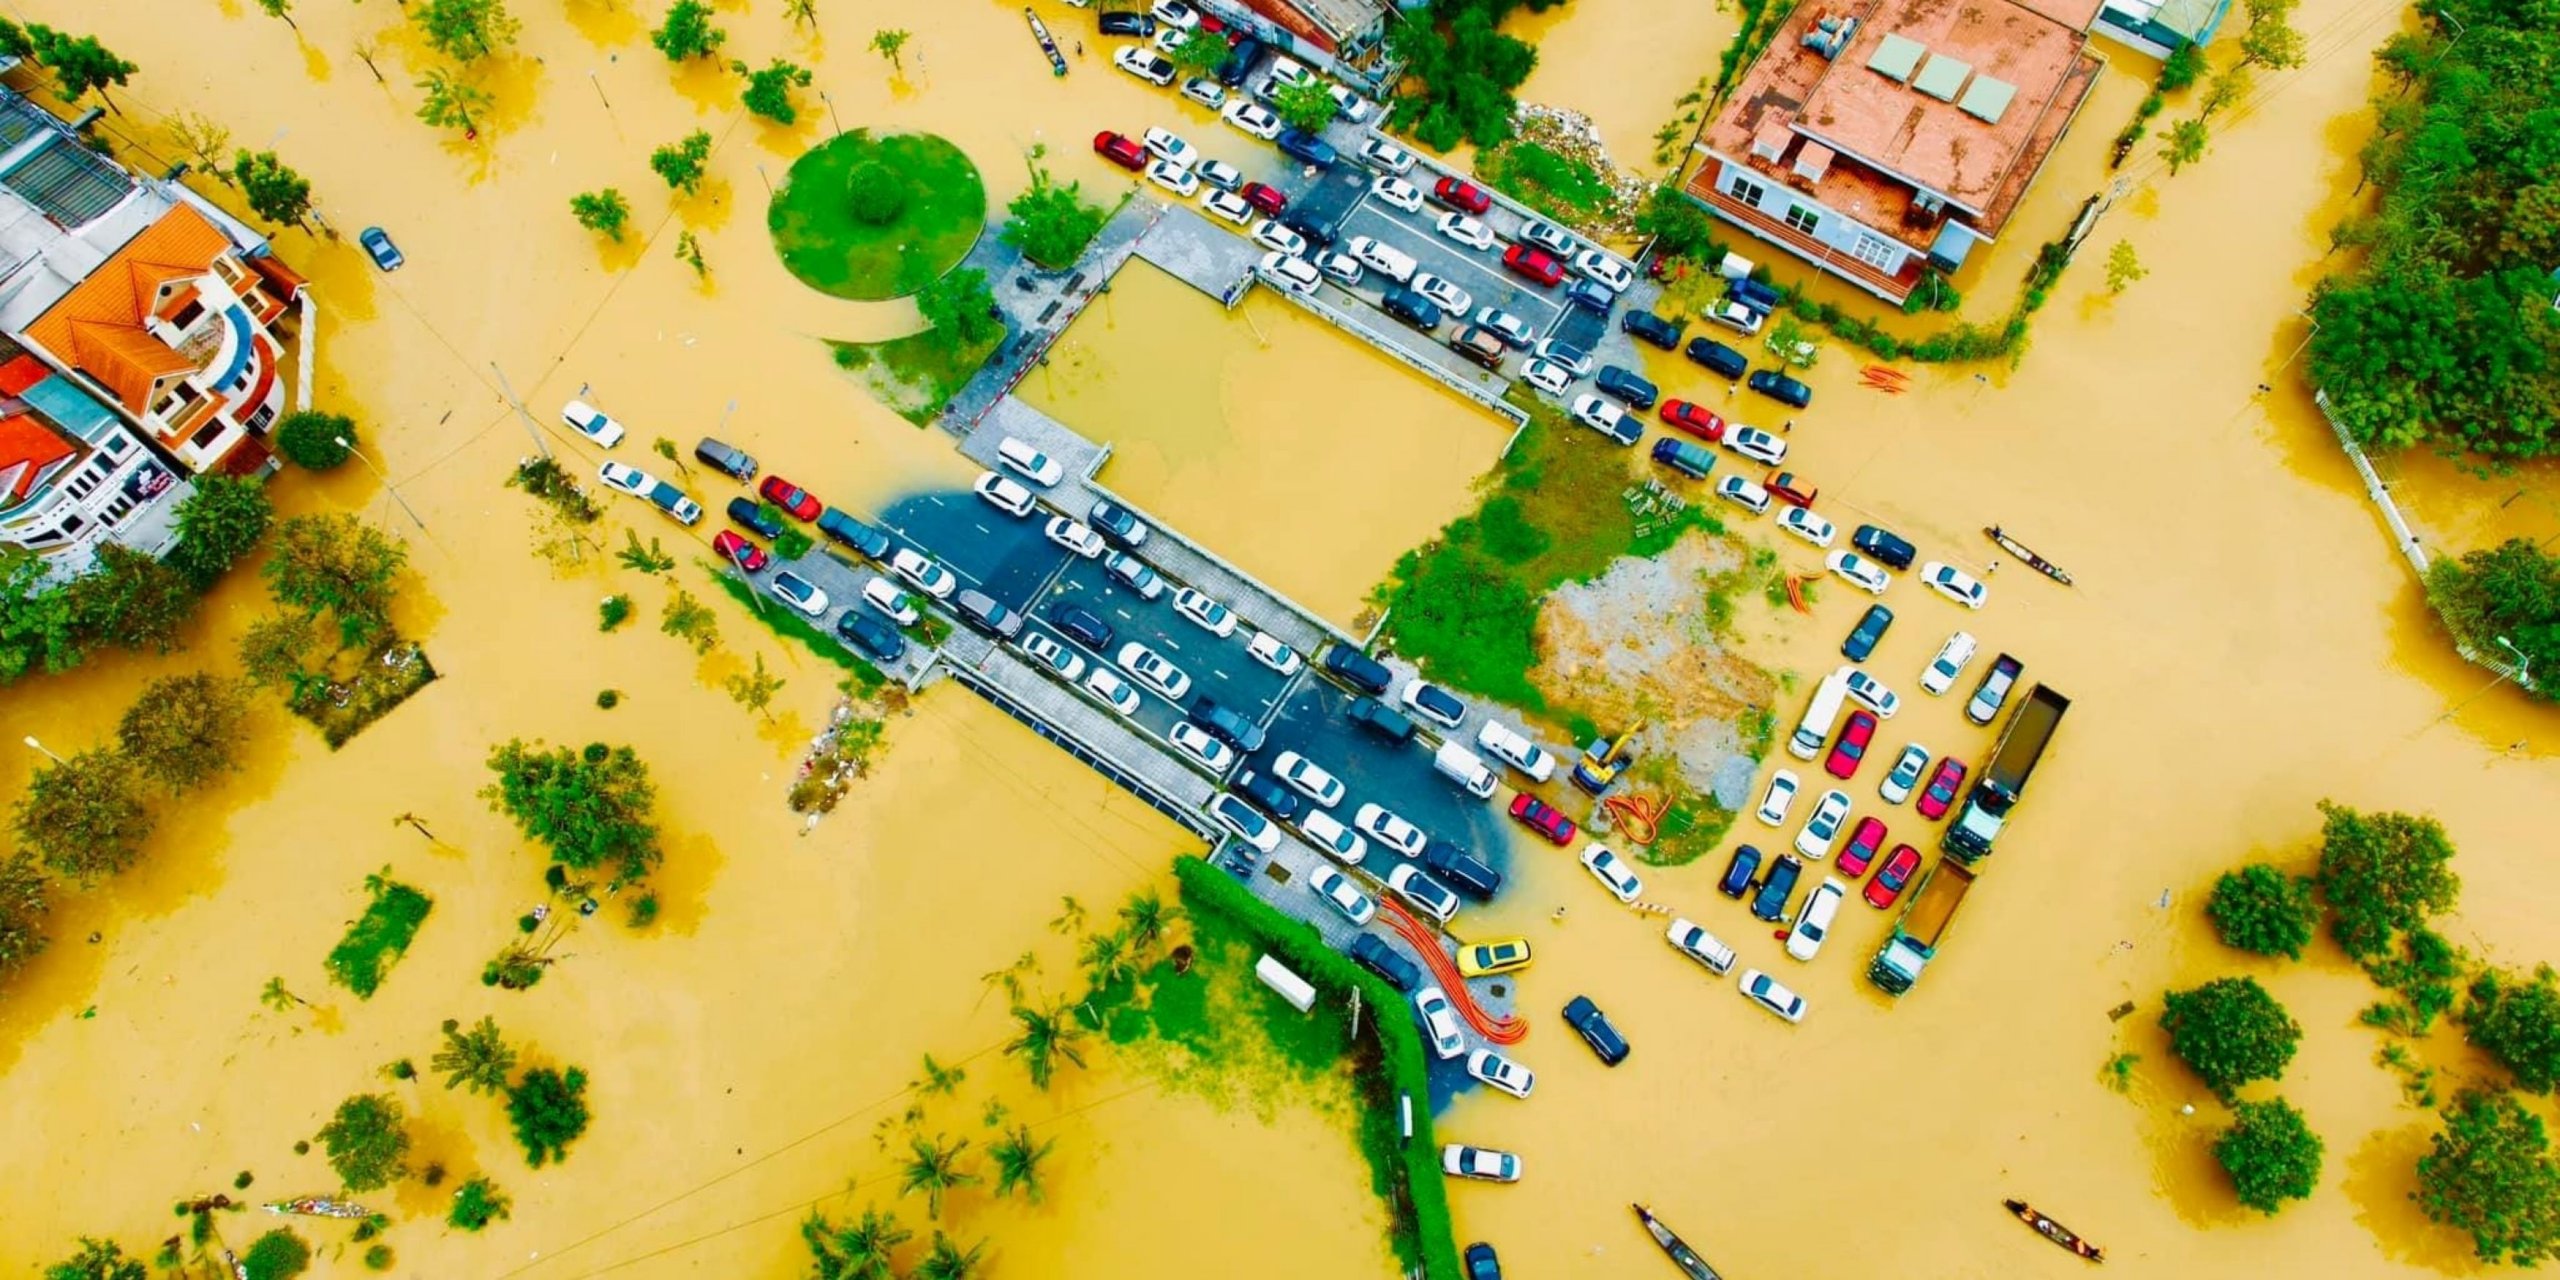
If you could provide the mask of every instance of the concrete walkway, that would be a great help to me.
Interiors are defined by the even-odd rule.
[[[940,421],[944,428],[962,436],[1045,355],[1049,347],[1128,259],[1139,238],[1166,208],[1148,199],[1128,199],[1104,225],[1082,258],[1067,272],[1052,272],[1036,267],[994,233],[983,235],[961,265],[985,270],[998,307],[1003,311],[1008,334],[998,349],[944,408]]]
[[[1234,307],[1253,281],[1253,269],[1265,251],[1257,244],[1215,224],[1189,207],[1172,206],[1139,237],[1135,247],[1136,256],[1219,301],[1223,307]]]

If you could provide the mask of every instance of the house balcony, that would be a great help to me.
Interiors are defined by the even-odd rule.
[[[1699,180],[1686,188],[1686,193],[1704,205],[1711,213],[1831,274],[1898,306],[1919,286],[1925,270],[1926,255],[1915,253],[1907,255],[1899,271],[1889,273],[1876,268],[1831,245],[1815,239]],[[1714,173],[1714,166],[1707,166],[1701,176]]]

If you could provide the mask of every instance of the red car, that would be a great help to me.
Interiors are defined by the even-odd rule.
[[[1558,847],[1569,846],[1577,834],[1576,825],[1564,814],[1530,795],[1518,794],[1508,807],[1510,815],[1537,832]]]
[[[767,475],[759,487],[759,494],[764,500],[774,504],[795,518],[804,521],[814,521],[822,509],[822,504],[811,495],[779,475]]]
[[[764,569],[768,558],[764,550],[735,531],[722,531],[715,538],[712,549],[720,558],[751,573]]]
[[[1825,761],[1825,771],[1836,778],[1846,780],[1854,776],[1878,727],[1878,719],[1870,712],[1861,710],[1853,713]]]
[[[1560,282],[1564,274],[1564,267],[1558,260],[1544,250],[1525,244],[1514,244],[1506,250],[1502,259],[1503,265],[1512,272],[1544,287],[1551,287]]]
[[[1797,507],[1810,508],[1818,495],[1818,487],[1809,483],[1793,471],[1775,471],[1766,479],[1765,486],[1773,498]]]
[[[1862,819],[1836,860],[1837,871],[1842,876],[1852,880],[1864,874],[1886,838],[1887,830],[1883,821],[1871,816]]]
[[[1675,399],[1663,402],[1658,415],[1666,425],[1710,443],[1720,443],[1727,428],[1727,422],[1716,414],[1688,401]]]
[[[1258,182],[1248,182],[1240,188],[1238,194],[1253,208],[1267,215],[1276,217],[1284,211],[1288,203],[1286,194],[1269,185]]]
[[[1959,788],[1967,773],[1966,766],[1951,757],[1944,757],[1940,761],[1915,806],[1923,818],[1934,820],[1943,817],[1951,806]]]
[[[1451,177],[1443,177],[1434,185],[1433,196],[1437,202],[1472,215],[1484,215],[1490,207],[1489,195],[1473,184]]]
[[[1910,844],[1898,844],[1863,891],[1864,900],[1878,909],[1891,908],[1921,862],[1921,856]]]
[[[1096,134],[1093,142],[1094,150],[1105,159],[1134,172],[1146,168],[1149,157],[1139,142],[1119,133],[1105,130]]]

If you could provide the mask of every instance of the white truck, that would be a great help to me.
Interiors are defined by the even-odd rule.
[[[1789,753],[1799,759],[1809,761],[1816,759],[1837,720],[1846,696],[1848,667],[1842,667],[1823,680],[1818,686],[1806,711],[1787,743]]]

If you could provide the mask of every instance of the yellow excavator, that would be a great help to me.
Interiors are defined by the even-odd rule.
[[[1582,757],[1573,770],[1573,781],[1579,788],[1596,797],[1602,795],[1634,758],[1631,743],[1646,727],[1646,722],[1641,720],[1621,734],[1596,738],[1584,748]]]

